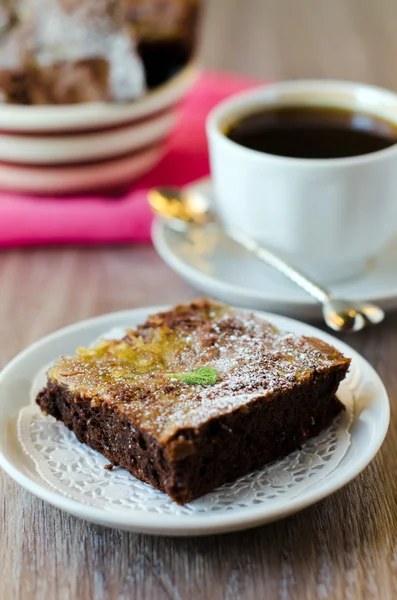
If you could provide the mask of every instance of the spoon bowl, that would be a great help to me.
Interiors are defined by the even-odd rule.
[[[368,325],[374,325],[380,323],[384,318],[384,311],[376,305],[369,303],[354,303],[344,300],[330,298],[328,301],[323,304],[323,314],[326,324],[335,331],[346,332],[352,331],[354,332],[359,331]]]
[[[202,225],[215,221],[215,217],[211,212],[207,201],[199,194],[191,192],[188,195],[178,188],[172,187],[162,187],[149,190],[148,195],[148,200],[149,204],[155,213],[167,222],[168,226],[172,223],[173,228],[180,231],[183,224],[185,231],[187,225],[191,224]],[[177,221],[180,221],[179,227]]]

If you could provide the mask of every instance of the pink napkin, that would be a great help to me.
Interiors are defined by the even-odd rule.
[[[257,83],[249,79],[224,73],[205,72],[182,104],[179,122],[168,141],[165,156],[157,167],[134,184],[132,188],[118,197],[91,195],[69,198],[40,198],[0,192],[0,247],[49,244],[82,244],[135,242],[144,243],[150,241],[150,228],[152,217],[147,201],[147,189],[157,185],[184,185],[209,173],[207,145],[205,133],[205,119],[208,113],[219,101],[232,94],[253,86]]]

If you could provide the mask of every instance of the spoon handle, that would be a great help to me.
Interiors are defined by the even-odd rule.
[[[275,269],[304,290],[322,304],[331,299],[331,295],[329,291],[314,281],[302,272],[286,262],[286,261],[272,251],[252,240],[240,232],[228,230],[226,235],[255,255],[259,259]]]

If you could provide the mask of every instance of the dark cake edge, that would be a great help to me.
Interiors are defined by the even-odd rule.
[[[113,408],[103,403],[99,406],[92,406],[91,401],[69,391],[67,387],[50,380],[47,385],[38,395],[36,400],[42,411],[61,421],[76,435],[77,439],[104,455],[112,464],[124,468],[137,478],[168,494],[173,500],[182,505],[244,475],[288,454],[301,446],[307,438],[315,436],[335,418],[344,407],[335,395],[341,380],[345,377],[349,363],[332,367],[323,372],[314,372],[309,379],[297,384],[293,390],[274,392],[271,397],[259,397],[227,414],[211,419],[197,428],[181,429],[164,444],[159,443],[151,434],[135,426]]]

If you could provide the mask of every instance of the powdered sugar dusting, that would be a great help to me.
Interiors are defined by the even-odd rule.
[[[128,332],[127,344],[135,344],[138,337],[144,341],[143,348],[150,348],[160,331],[163,352],[160,360],[153,363],[148,358],[148,368],[137,375],[132,364],[126,375],[125,366],[117,373],[118,363],[114,356],[107,354],[93,363],[78,359],[59,361],[52,373],[52,378],[74,390],[83,390],[85,396],[117,406],[117,410],[129,416],[134,423],[163,441],[171,436],[180,428],[195,427],[213,418],[233,411],[259,398],[265,398],[276,390],[286,390],[298,385],[313,374],[347,362],[342,355],[324,342],[277,331],[271,324],[245,311],[218,310],[210,312],[200,312],[196,307],[194,315],[182,315],[171,312],[134,332]],[[166,374],[188,372],[203,366],[217,369],[219,381],[211,386],[188,385],[178,380],[165,378]],[[178,324],[178,335],[175,347],[175,336],[170,343],[163,330],[166,325],[169,331],[174,331],[172,317]]]

